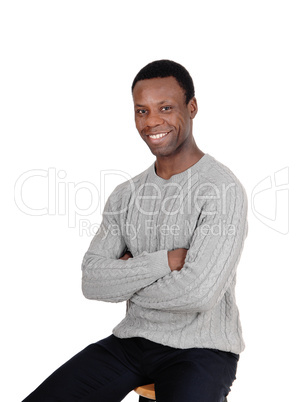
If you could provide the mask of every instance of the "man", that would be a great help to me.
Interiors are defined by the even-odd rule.
[[[87,298],[112,302],[128,301],[125,319],[114,328],[112,335],[86,348],[51,375],[26,401],[120,401],[136,386],[154,382],[157,401],[185,402],[219,402],[224,400],[235,378],[239,354],[244,348],[238,311],[235,300],[236,270],[247,232],[247,199],[243,187],[230,170],[197,147],[193,135],[193,121],[198,109],[192,79],[183,66],[168,60],[160,60],[147,65],[135,77],[132,87],[136,126],[140,135],[156,158],[155,163],[136,177],[116,187],[106,203],[101,226],[83,259],[83,293]]]

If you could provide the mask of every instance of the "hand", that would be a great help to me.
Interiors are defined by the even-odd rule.
[[[118,259],[124,260],[128,260],[128,259],[133,257],[131,253],[129,252],[131,251],[127,251],[123,256]]]
[[[188,250],[184,248],[181,248],[169,251],[168,252],[168,263],[171,270],[172,271],[176,270],[179,271],[183,268],[184,263],[186,256]]]

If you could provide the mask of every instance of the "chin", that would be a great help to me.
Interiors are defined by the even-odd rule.
[[[152,149],[150,148],[151,153],[157,157],[163,157],[168,156],[172,153],[171,152],[159,149]]]

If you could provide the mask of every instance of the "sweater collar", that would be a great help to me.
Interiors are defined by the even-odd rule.
[[[155,166],[155,162],[149,167],[148,172],[150,177],[154,183],[159,184],[164,184],[168,183],[179,182],[183,180],[184,178],[193,176],[197,171],[201,170],[205,170],[208,168],[210,160],[212,159],[211,155],[205,153],[196,163],[184,171],[171,176],[169,179],[165,179],[161,177],[156,174]]]

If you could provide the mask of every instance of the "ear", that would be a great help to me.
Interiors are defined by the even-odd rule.
[[[188,109],[190,114],[190,118],[193,119],[196,115],[198,111],[198,107],[196,98],[194,97],[189,101],[188,105]]]

